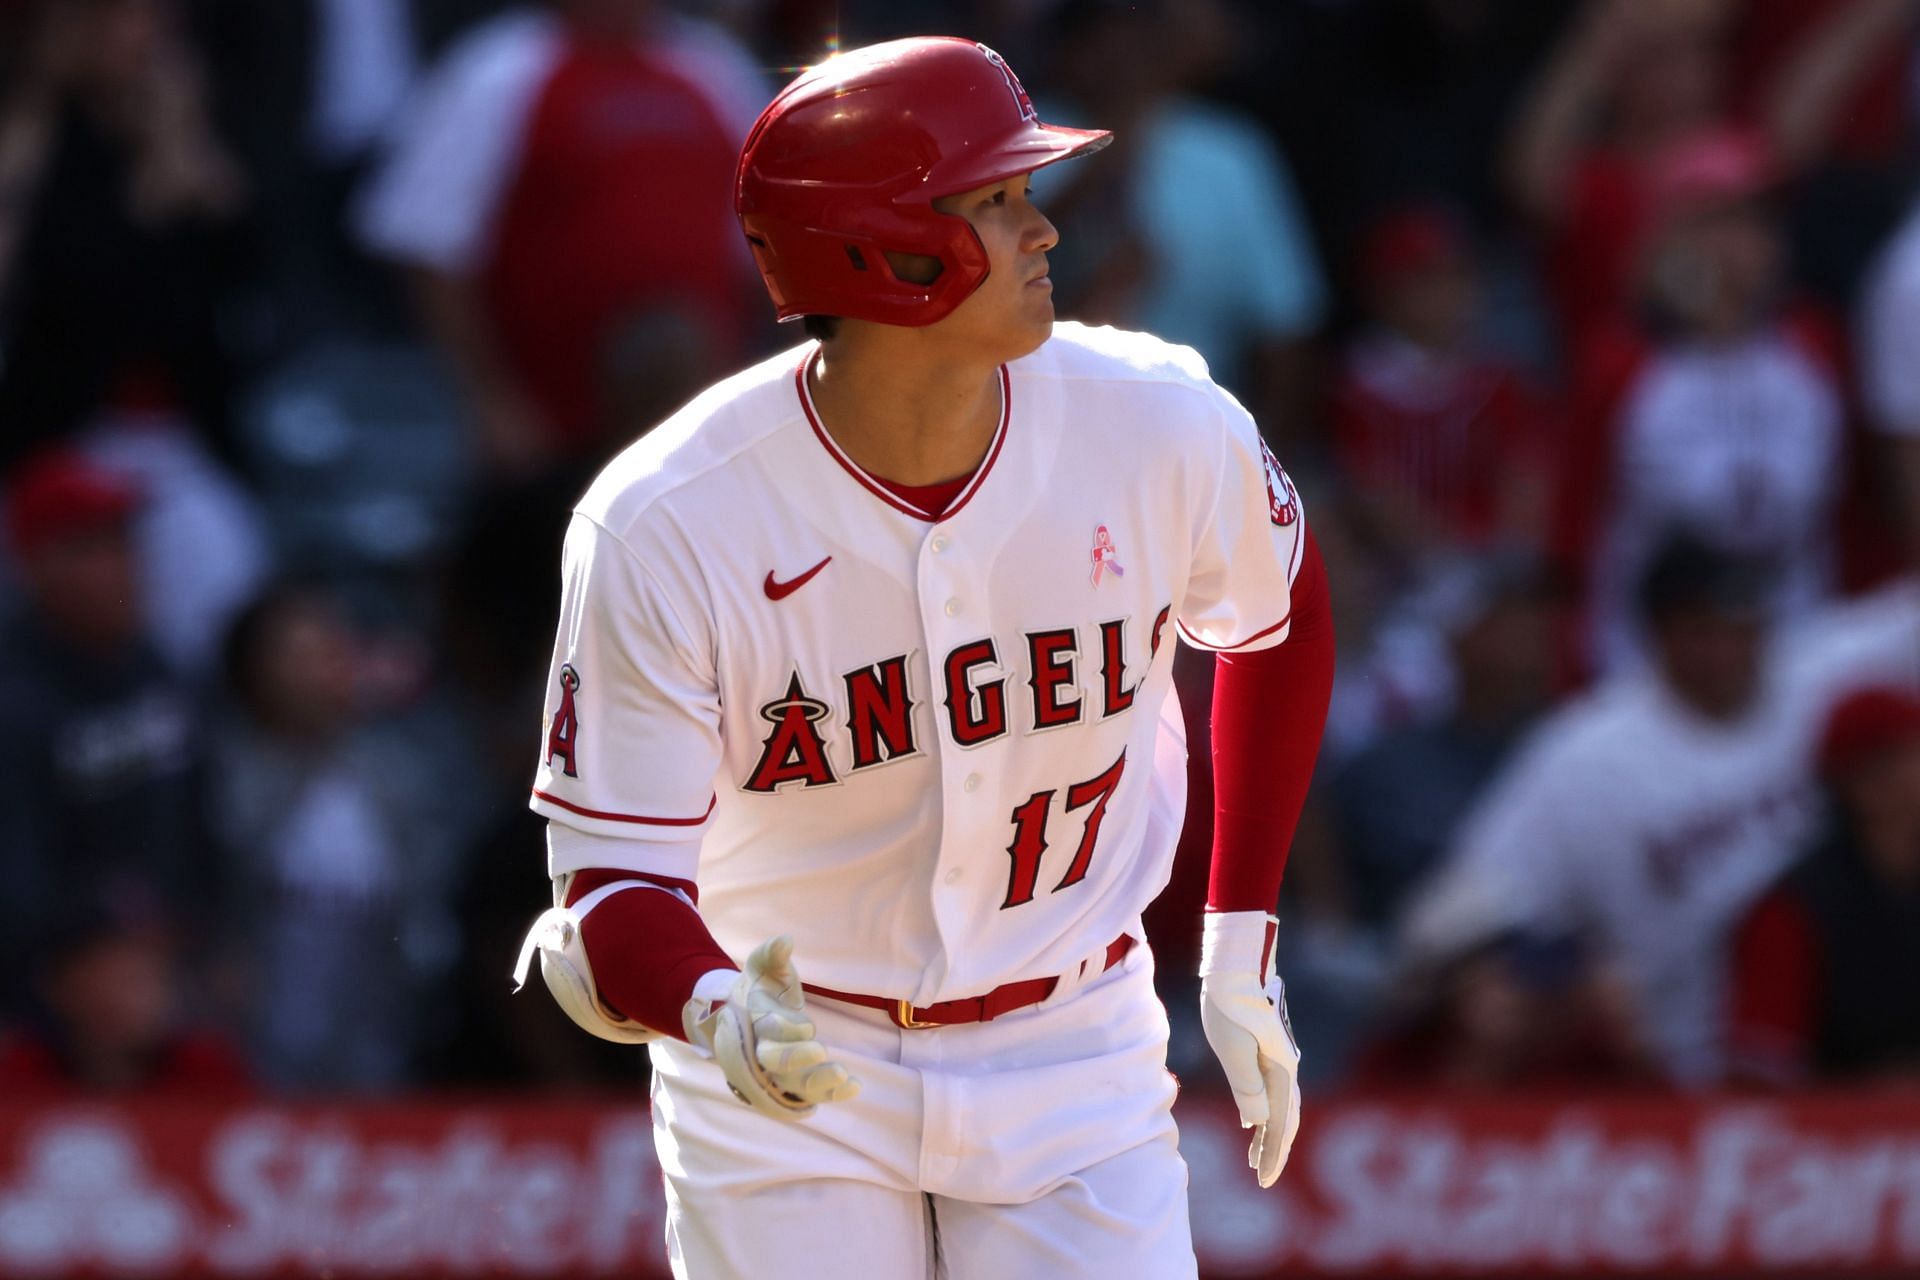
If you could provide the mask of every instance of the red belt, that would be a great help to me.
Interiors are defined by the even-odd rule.
[[[895,1024],[904,1029],[918,1029],[985,1022],[1006,1014],[1041,1002],[1053,993],[1059,983],[1059,977],[1046,977],[1005,984],[981,996],[951,1000],[924,1007],[914,1007],[907,1000],[844,992],[803,983],[803,989],[810,994],[886,1012]],[[1128,953],[1135,939],[1124,933],[1107,947],[1102,972],[1112,968]]]

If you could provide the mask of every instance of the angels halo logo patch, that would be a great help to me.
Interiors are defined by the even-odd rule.
[[[1296,523],[1299,511],[1297,494],[1289,478],[1264,440],[1261,447],[1271,522],[1276,526],[1285,527]]]

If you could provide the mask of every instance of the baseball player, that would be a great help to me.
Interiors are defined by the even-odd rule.
[[[1007,63],[972,41],[922,37],[848,51],[801,75],[761,115],[740,156],[735,208],[781,319],[803,318],[811,340],[715,386],[612,462],[579,503],[565,542],[564,589],[533,808],[547,818],[556,900],[522,950],[575,1020],[603,1037],[652,1042],[653,1108],[676,1276],[1180,1277],[1196,1274],[1165,1054],[1169,1024],[1155,997],[1140,913],[1166,883],[1184,804],[1184,746],[1170,685],[1175,637],[1220,653],[1215,707],[1217,830],[1202,964],[1204,1028],[1234,1091],[1261,1186],[1279,1175],[1298,1124],[1297,1060],[1272,959],[1279,878],[1324,721],[1333,661],[1323,577],[1294,489],[1244,412],[1191,351],[1136,334],[1055,323],[1046,260],[1057,234],[1027,193],[1033,169],[1102,148],[1109,134],[1043,125]]]

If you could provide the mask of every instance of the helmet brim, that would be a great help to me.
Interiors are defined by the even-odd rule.
[[[1043,124],[1036,119],[1011,135],[983,148],[975,155],[963,157],[930,177],[924,193],[929,199],[963,192],[1027,173],[1057,162],[1094,153],[1113,142],[1112,132]]]

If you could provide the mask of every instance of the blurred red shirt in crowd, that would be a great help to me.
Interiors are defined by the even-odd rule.
[[[718,48],[718,33],[695,31],[629,5],[562,4],[555,12],[511,13],[469,34],[432,73],[406,117],[394,155],[361,209],[361,233],[375,251],[428,275],[469,285],[456,304],[477,303],[478,316],[426,314],[483,418],[511,403],[525,411],[548,456],[586,453],[619,425],[609,423],[603,392],[626,325],[654,311],[671,311],[696,330],[708,358],[725,364],[740,352],[748,322],[748,260],[731,215],[732,179],[746,110],[758,110],[761,95]],[[616,23],[602,12],[634,11]]]
[[[1359,276],[1372,324],[1348,348],[1331,399],[1336,459],[1376,523],[1391,523],[1408,554],[1528,538],[1539,515],[1534,485],[1546,444],[1543,405],[1512,370],[1478,348],[1479,273],[1468,236],[1460,221],[1439,207],[1412,204],[1381,219],[1363,239]]]

